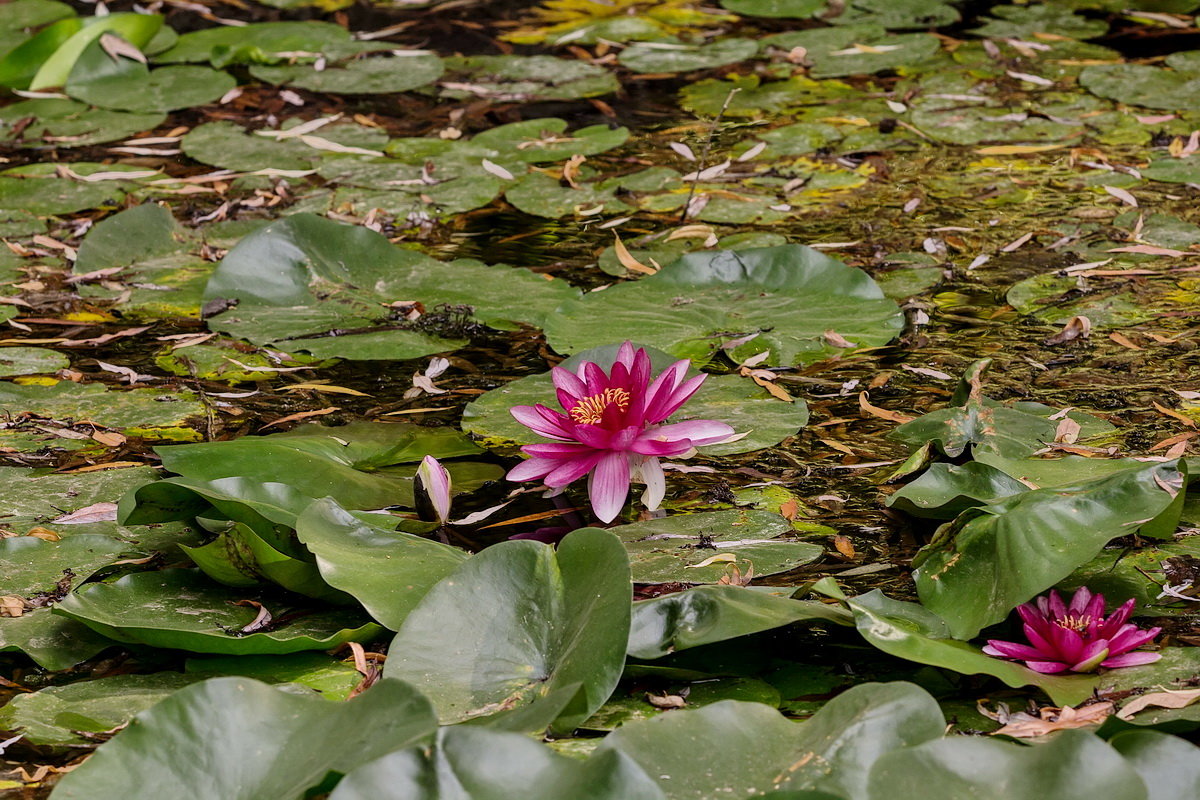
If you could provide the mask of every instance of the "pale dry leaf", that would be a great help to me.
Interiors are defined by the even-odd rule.
[[[481,160],[481,166],[486,172],[504,180],[514,180],[515,176],[510,171],[488,159],[485,158]]]
[[[1136,198],[1129,192],[1123,188],[1112,186],[1103,186],[1104,190],[1110,195],[1116,198],[1122,202],[1134,208],[1138,208],[1139,204]]]
[[[700,568],[709,566],[715,563],[734,563],[737,559],[735,554],[731,553],[724,553],[712,556],[696,564],[684,566],[687,568]]]
[[[139,49],[123,38],[115,34],[106,32],[101,34],[99,41],[101,48],[115,61],[122,56],[143,64],[147,64],[147,58]]]
[[[104,521],[116,521],[118,505],[107,501],[93,504],[52,520],[52,524],[68,525],[75,524],[85,524]]]
[[[646,274],[655,274],[657,270],[642,263],[635,258],[628,250],[617,233],[613,230],[614,236],[614,251],[619,262],[622,266],[631,271]]]
[[[1114,713],[1114,704],[1106,701],[1075,708],[1068,706],[1039,708],[1037,716],[1022,712],[1003,716],[1004,726],[990,735],[1005,735],[1017,738],[1033,738],[1064,730],[1097,726]]]
[[[878,407],[870,403],[868,399],[867,391],[863,391],[858,394],[859,407],[865,414],[901,424],[912,421],[914,417],[898,412]]]
[[[1168,690],[1146,694],[1136,698],[1125,704],[1117,714],[1120,719],[1127,720],[1131,718],[1138,712],[1151,707],[1170,709],[1176,709],[1188,706],[1200,699],[1200,689],[1193,689],[1189,690]]]

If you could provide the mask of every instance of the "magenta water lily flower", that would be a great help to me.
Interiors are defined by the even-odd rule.
[[[636,351],[628,340],[619,349],[616,361],[608,372],[594,362],[584,362],[576,373],[557,366],[551,373],[564,414],[542,405],[513,407],[510,412],[521,424],[556,442],[522,447],[530,458],[512,469],[507,476],[512,481],[542,480],[551,488],[561,488],[588,474],[591,505],[598,519],[608,523],[618,515],[628,496],[631,480],[638,479],[648,487],[641,498],[647,507],[656,510],[665,495],[665,480],[659,458],[684,456],[697,446],[723,442],[734,434],[732,427],[717,421],[701,420],[664,424],[700,387],[706,377],[702,375],[687,379],[688,360],[677,361],[652,380],[650,358],[642,348]]]
[[[1160,653],[1135,650],[1153,640],[1162,629],[1157,627],[1145,631],[1128,621],[1135,604],[1133,599],[1128,600],[1106,618],[1104,596],[1080,587],[1067,605],[1056,591],[1016,608],[1024,622],[1024,630],[1030,645],[991,639],[982,651],[990,655],[1023,661],[1027,667],[1041,673],[1090,672],[1100,667],[1113,668],[1148,664],[1160,659]]]

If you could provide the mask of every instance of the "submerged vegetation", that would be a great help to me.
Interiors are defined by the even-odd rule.
[[[925,798],[1174,800],[1200,795],[1199,505],[1192,484],[1200,402],[1195,360],[1200,293],[1200,0],[720,0],[543,0],[284,0],[90,4],[53,0],[0,0],[0,484],[0,794],[26,798],[330,798],[915,800]]]

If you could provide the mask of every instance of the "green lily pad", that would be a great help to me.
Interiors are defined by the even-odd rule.
[[[811,363],[839,351],[825,339],[824,331],[834,331],[860,348],[883,345],[901,330],[900,312],[865,273],[803,246],[788,246],[744,250],[693,253],[634,283],[621,284],[565,304],[545,324],[547,338],[556,351],[569,353],[616,340],[636,339],[681,357],[707,360],[720,344],[719,338],[758,334],[729,353],[737,361],[770,349],[769,364]]]
[[[125,138],[139,132],[155,128],[165,120],[165,113],[129,113],[90,108],[85,104],[63,98],[26,99],[0,108],[0,142],[13,147],[42,147],[52,144],[77,147],[99,144]],[[16,133],[17,123],[31,118],[31,122]]]
[[[687,44],[675,42],[640,42],[633,44],[622,51],[618,59],[621,65],[637,73],[665,73],[686,72],[718,67],[743,61],[753,57],[757,51],[757,45],[753,39],[722,39],[706,44]]]
[[[983,737],[957,737],[927,742],[914,748],[883,754],[873,768],[870,778],[870,795],[905,800],[928,797],[929,786],[936,785],[941,796],[948,798],[966,798],[994,791],[996,786],[1003,785],[1006,799],[1025,800],[1053,797],[1065,800],[1088,800],[1099,796],[1116,800],[1143,800],[1147,797],[1145,785],[1131,765],[1101,739],[1087,731],[1065,730],[1043,745],[1035,747]]]
[[[73,775],[63,777],[53,791],[56,800],[147,795],[167,799],[201,796],[238,800],[298,797],[326,782],[329,773],[343,774],[388,752],[414,744],[433,733],[437,724],[428,703],[409,687],[394,681],[382,681],[363,695],[345,703],[334,703],[316,696],[277,689],[249,678],[216,678],[189,686],[135,717],[128,728],[102,747]],[[226,767],[217,771],[208,767],[218,762]],[[179,752],[190,752],[190,758],[178,759]]]
[[[39,27],[64,18],[74,16],[75,12],[70,5],[56,0],[13,0],[6,4],[3,19],[0,19],[0,30],[20,30]]]
[[[249,338],[257,344],[274,343],[288,350],[305,350],[315,357],[382,358],[409,358],[455,348],[462,340],[444,339],[388,321],[382,303],[421,301],[428,310],[440,304],[469,305],[478,320],[493,327],[512,328],[519,321],[541,324],[559,303],[577,293],[563,281],[546,281],[528,271],[462,261],[443,263],[411,250],[396,247],[376,232],[306,214],[297,214],[267,226],[248,236],[227,254],[211,278],[204,296],[240,299],[240,306],[210,320],[210,327]],[[264,281],[263,265],[271,264],[272,278]],[[338,328],[339,336],[316,335]],[[387,348],[389,344],[405,346],[405,352]]]
[[[108,32],[124,39],[135,47],[145,46],[153,39],[163,25],[163,17],[156,14],[122,12],[83,19],[83,26],[58,47],[39,67],[28,86],[31,91],[36,91],[63,86],[67,83],[72,70],[88,47]]]
[[[777,34],[760,40],[760,47],[770,46],[789,51],[796,47],[806,48],[806,58],[814,64],[808,73],[815,78],[826,78],[879,72],[917,63],[930,57],[940,50],[940,42],[936,37],[925,33],[903,34],[888,33],[882,25],[868,24],[828,28],[821,28]]]
[[[74,162],[68,165],[60,165],[49,163],[36,163],[10,169],[0,172],[0,209],[22,209],[35,214],[46,215],[68,214],[91,208],[119,205],[125,195],[136,187],[134,180],[117,177],[118,173],[130,173],[144,176],[146,172],[136,167],[118,164],[110,165],[85,162]],[[64,166],[68,166],[71,171],[84,178],[60,178],[56,170]],[[115,177],[90,181],[85,178],[104,172]]]
[[[813,17],[826,8],[826,0],[721,0],[721,6],[736,13],[751,16],[778,18],[796,18],[801,19]]]
[[[684,109],[714,117],[724,109],[724,117],[758,117],[777,114],[787,109],[825,101],[850,94],[853,90],[847,85],[837,81],[816,81],[807,77],[796,76],[783,80],[763,82],[759,75],[734,75],[724,79],[705,79],[684,87],[681,91],[681,104]],[[730,99],[730,92],[735,89],[736,93]]]
[[[70,366],[70,361],[68,357],[58,352],[47,348],[29,347],[6,347],[0,350],[0,377],[9,377],[23,375],[53,373]]]
[[[556,549],[531,541],[507,541],[488,548],[469,559],[434,587],[406,618],[390,648],[384,677],[406,680],[428,695],[443,722],[456,722],[512,708],[569,686],[575,697],[550,728],[568,734],[606,701],[620,677],[629,633],[630,584],[626,553],[614,535],[588,528],[569,534]]]
[[[14,416],[30,410],[60,421],[80,422],[85,420],[112,428],[144,430],[148,433],[155,428],[183,427],[187,420],[201,417],[205,414],[204,406],[190,393],[174,393],[166,389],[146,388],[110,390],[102,384],[80,384],[69,381],[61,381],[52,385],[38,385],[0,384],[0,408]]]
[[[58,581],[65,580],[68,587],[72,588],[80,584],[98,570],[116,561],[121,553],[129,549],[128,544],[102,534],[80,533],[66,537],[59,541],[48,541],[32,536],[16,536],[0,539],[0,568],[5,576],[4,590],[6,594],[32,599],[39,594],[53,595],[62,588]]]
[[[999,469],[980,462],[972,461],[962,465],[935,463],[919,478],[887,498],[887,505],[917,516],[939,519],[952,519],[966,509],[991,503],[1029,490],[1028,486]]]
[[[0,617],[0,652],[22,651],[41,667],[50,670],[63,670],[68,669],[96,655],[116,643],[78,622],[53,614],[49,607],[28,611],[18,618]]]
[[[1200,183],[1200,156],[1193,155],[1183,158],[1152,161],[1149,165],[1141,169],[1142,176],[1147,179],[1169,183]]]
[[[222,58],[230,52],[249,46],[264,64],[275,58],[282,58],[279,54],[309,51],[316,55],[351,41],[351,34],[344,28],[334,23],[310,20],[256,23],[240,26],[219,26],[182,34],[174,46],[154,57],[155,63],[198,63]]]
[[[382,632],[378,625],[364,621],[359,613],[345,609],[304,614],[266,632],[239,633],[259,615],[257,608],[233,605],[248,595],[214,583],[195,570],[173,569],[131,574],[110,584],[98,583],[82,587],[54,607],[54,613],[82,623],[96,631],[117,641],[200,652],[236,655],[282,654],[306,650],[328,650],[350,641],[368,641]],[[297,609],[265,597],[261,600],[277,619],[288,615]]]
[[[307,651],[281,655],[239,656],[206,656],[189,658],[185,666],[185,673],[198,679],[219,676],[241,676],[273,684],[296,684],[315,690],[331,700],[345,701],[364,677],[354,667],[352,662],[322,653]]]
[[[341,780],[329,800],[365,800],[384,796],[403,797],[407,800],[436,800],[453,796],[462,800],[502,800],[518,797],[528,800],[665,800],[655,782],[626,755],[610,751],[582,761],[555,753],[549,748],[522,735],[464,726],[439,729],[432,746],[395,751],[355,770]]]
[[[1200,749],[1182,738],[1148,730],[1122,732],[1109,740],[1109,744],[1129,763],[1145,783],[1150,797],[1154,800],[1185,796],[1200,792]]]
[[[480,453],[480,449],[456,430],[397,423],[360,423],[335,428],[311,423],[286,432],[265,436],[156,448],[165,469],[199,482],[231,478],[242,479],[248,488],[256,484],[285,483],[297,499],[282,506],[292,518],[274,515],[273,521],[289,524],[302,509],[300,497],[315,499],[332,495],[346,507],[364,510],[402,504],[411,507],[413,500],[412,480],[416,468],[397,465],[416,462],[428,454],[443,459]],[[469,468],[458,475],[460,488],[499,476],[500,469],[487,464],[485,469]],[[179,518],[130,513],[124,519],[137,523]],[[453,471],[459,466],[452,463],[447,465]],[[246,502],[241,494],[236,502]]]
[[[262,130],[249,131],[232,122],[222,120],[198,125],[186,134],[180,142],[180,147],[187,156],[203,163],[222,168],[248,172],[268,169],[281,170],[309,170],[322,160],[332,157],[346,158],[347,154],[337,151],[337,147],[349,147],[379,153],[387,137],[383,131],[351,122],[336,121],[305,134],[290,136],[264,136]],[[296,118],[284,123],[279,132],[285,133],[301,124]],[[310,137],[305,141],[302,136]]]
[[[106,470],[80,474],[57,474],[49,470],[33,470],[16,467],[0,467],[0,519],[10,528],[21,534],[28,530],[13,525],[14,520],[33,520],[44,522],[69,512],[102,502],[114,502],[126,492],[153,481],[158,477],[157,471],[148,467],[138,467]]]
[[[798,432],[808,421],[807,405],[800,399],[788,404],[770,396],[750,381],[736,376],[710,376],[691,400],[671,418],[671,422],[704,419],[725,422],[733,427],[736,433],[746,435],[735,442],[705,446],[699,450],[706,455],[726,455],[752,451],[769,447]],[[469,433],[485,438],[489,446],[510,446],[545,441],[512,417],[508,410],[514,405],[553,404],[554,388],[549,372],[520,379],[486,393],[465,407],[461,426]],[[616,354],[616,346],[605,346],[584,351],[560,364],[566,369],[576,370],[587,360],[610,370]],[[672,356],[654,348],[646,348],[655,372],[668,368],[675,360]]]
[[[1200,71],[1174,71],[1143,64],[1103,64],[1086,67],[1080,74],[1079,81],[1084,88],[1096,95],[1131,105],[1175,111],[1200,109]]]
[[[319,71],[308,65],[269,66],[257,65],[250,67],[251,75],[260,80],[278,85],[283,84],[313,91],[343,94],[373,94],[403,92],[431,84],[439,78],[443,71],[442,60],[432,53],[414,52],[390,57],[378,56],[351,60],[344,63],[326,66]]]
[[[844,625],[852,623],[852,618],[837,606],[814,601],[793,600],[788,589],[737,587],[739,586],[698,586],[688,590],[634,603],[628,652],[632,658],[655,659],[677,651],[747,635],[805,620],[825,620]]]
[[[160,672],[148,675],[117,675],[60,686],[52,686],[33,693],[19,695],[0,709],[0,726],[10,730],[18,730],[26,742],[41,746],[81,745],[90,743],[83,733],[103,733],[126,723],[135,715],[152,707],[176,691],[194,683],[203,678],[175,672]]]
[[[1062,324],[1074,316],[1080,315],[1088,317],[1094,327],[1121,327],[1140,323],[1156,317],[1158,312],[1144,301],[1128,292],[1126,284],[1114,282],[1108,286],[1089,286],[1085,292],[1081,292],[1079,279],[1067,276],[1061,277],[1055,274],[1043,274],[1020,281],[1009,289],[1006,300],[1021,313],[1032,315],[1048,323]]]
[[[613,93],[620,88],[615,76],[601,68],[576,59],[564,59],[546,55],[496,55],[486,56],[451,57],[442,59],[447,73],[440,83],[442,96],[451,99],[482,99],[497,102],[521,102],[580,99]]]
[[[703,249],[695,245],[696,240],[677,240],[669,242],[658,240],[643,248],[626,242],[626,248],[634,258],[644,264],[650,264],[651,260],[661,265],[674,262],[688,252]],[[754,232],[746,234],[735,234],[718,239],[717,246],[723,249],[732,250],[779,246],[787,243],[787,239],[779,233]],[[607,247],[599,256],[598,265],[605,273],[619,277],[629,278],[638,276],[620,263],[614,247]]]
[[[1073,9],[1047,5],[1026,6],[1002,5],[990,9],[988,13],[994,18],[986,19],[983,25],[970,31],[977,36],[1001,39],[1010,38],[1029,40],[1039,33],[1083,39],[1097,38],[1108,32],[1108,23],[1102,20],[1089,19],[1075,13]]]
[[[685,710],[626,725],[606,737],[597,752],[614,749],[633,758],[647,773],[656,777],[670,800],[693,800],[723,796],[760,795],[774,789],[825,793],[781,796],[866,798],[866,784],[873,763],[883,754],[941,738],[945,720],[935,700],[922,689],[907,682],[861,684],[837,696],[805,723],[790,722],[774,709],[758,703],[724,701],[696,710]],[[698,769],[698,753],[702,753],[703,767]]]
[[[347,512],[330,497],[310,505],[296,522],[296,533],[299,539],[314,555],[322,576],[329,584],[354,596],[375,619],[392,630],[398,630],[405,619],[432,587],[452,572],[468,557],[464,551],[435,541],[396,530],[397,520],[386,515]]]
[[[1142,530],[1147,535],[1169,538],[1179,517],[1187,475],[1182,462],[1162,462],[1067,486],[1029,491],[983,507],[968,510],[939,531],[937,538],[914,559],[918,592],[924,604],[945,619],[956,638],[971,638],[986,626],[1003,620],[1011,609],[1052,586],[1095,557],[1109,540]]]
[[[217,100],[237,85],[237,81],[227,73],[200,66],[173,66],[150,71],[145,64],[130,58],[110,56],[96,40],[84,50],[72,69],[64,91],[71,97],[106,109],[139,113],[163,112],[204,105]]]
[[[848,25],[868,23],[881,25],[888,29],[910,29],[938,27],[955,23],[961,18],[958,10],[946,0],[854,0],[844,7],[841,13],[830,15],[827,21],[835,25]]]
[[[714,584],[727,574],[730,563],[736,564],[745,575],[752,566],[755,576],[766,576],[790,570],[815,560],[823,554],[823,548],[819,545],[782,538],[794,533],[791,523],[772,512],[739,510],[680,515],[619,526],[611,529],[622,541],[629,552],[633,579],[637,583],[669,583]],[[712,561],[708,565],[698,566],[706,561]]]
[[[782,703],[779,690],[765,681],[750,678],[728,677],[724,678],[703,678],[683,685],[673,682],[666,687],[667,693],[686,698],[686,708],[693,709],[728,700],[759,703],[776,708]],[[670,713],[675,709],[661,709],[652,704],[649,698],[655,696],[640,687],[628,694],[619,689],[608,702],[581,726],[585,730],[610,732],[634,721],[644,720]]]
[[[1193,613],[1195,606],[1192,601],[1182,601],[1170,596],[1160,596],[1163,588],[1156,580],[1164,584],[1174,583],[1162,569],[1162,564],[1170,559],[1179,559],[1186,565],[1188,559],[1200,556],[1200,548],[1189,537],[1176,542],[1151,544],[1135,549],[1113,547],[1103,550],[1094,558],[1081,566],[1058,584],[1066,592],[1084,585],[1115,600],[1136,599],[1134,615],[1153,616],[1187,615]],[[1176,579],[1175,583],[1184,583]]]

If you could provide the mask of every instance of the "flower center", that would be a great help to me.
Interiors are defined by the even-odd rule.
[[[598,424],[603,418],[605,410],[612,405],[616,405],[620,411],[624,412],[629,407],[630,397],[628,392],[622,389],[609,388],[597,394],[584,398],[568,412],[570,417],[574,422],[581,424]]]
[[[1091,617],[1087,615],[1081,615],[1077,616],[1071,615],[1066,615],[1055,620],[1055,623],[1061,627],[1079,632],[1083,632],[1088,628],[1092,621]]]

